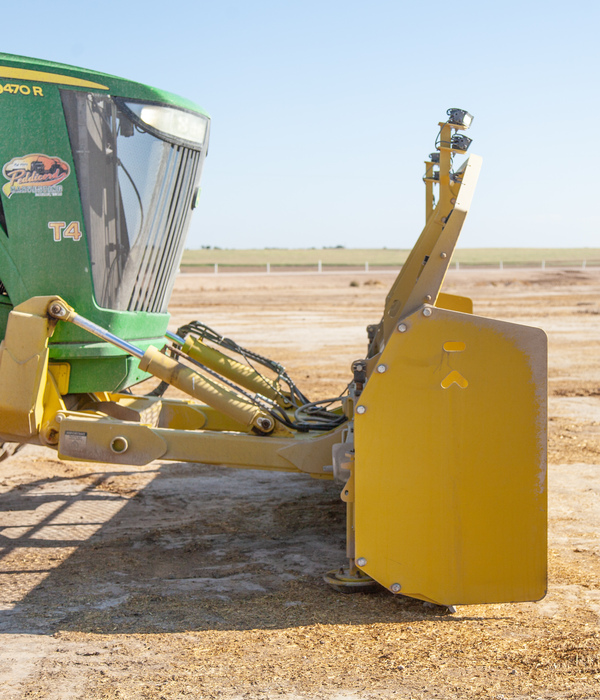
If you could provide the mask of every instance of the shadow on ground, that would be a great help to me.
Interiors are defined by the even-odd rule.
[[[266,629],[317,624],[350,624],[437,618],[452,619],[443,608],[426,608],[422,603],[391,595],[384,590],[369,594],[343,595],[330,589],[322,580],[323,573],[344,563],[345,511],[335,484],[295,475],[181,464],[158,464],[140,472],[126,469],[101,472],[94,466],[78,464],[78,468],[64,467],[68,473],[18,484],[0,496],[0,574],[4,603],[0,616],[1,632],[47,634],[63,630],[103,633],[156,633],[216,629]]]

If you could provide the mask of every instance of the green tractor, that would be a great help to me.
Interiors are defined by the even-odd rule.
[[[0,205],[0,336],[4,336],[9,311],[28,298],[58,293],[79,312],[115,333],[146,349],[151,343],[163,345],[168,319],[167,307],[180,261],[193,207],[198,197],[201,171],[208,145],[210,119],[199,107],[177,96],[122,79],[54,63],[0,54],[0,161],[3,179]],[[50,341],[50,361],[69,363],[68,394],[121,390],[147,376],[130,355],[65,323],[56,329]]]

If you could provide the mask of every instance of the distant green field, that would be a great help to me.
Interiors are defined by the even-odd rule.
[[[398,249],[356,249],[335,248],[331,249],[250,249],[246,250],[228,249],[211,249],[185,250],[181,266],[199,268],[217,265],[225,267],[265,267],[268,263],[272,268],[285,267],[317,267],[320,261],[323,267],[357,267],[364,268],[367,262],[370,268],[383,267],[398,267],[403,264],[410,251]],[[600,266],[600,248],[488,248],[484,249],[457,249],[452,260],[466,266],[497,266],[501,264],[509,266],[540,266],[543,262],[549,266],[579,266],[584,264]]]

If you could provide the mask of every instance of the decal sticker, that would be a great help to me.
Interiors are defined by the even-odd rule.
[[[56,242],[60,242],[63,238],[65,239],[69,238],[77,242],[82,238],[82,234],[79,222],[75,221],[70,222],[67,227],[66,222],[62,221],[56,222],[48,222],[48,228],[53,231],[53,240]]]
[[[2,191],[9,198],[14,194],[23,194],[32,193],[36,196],[62,196],[62,188],[59,184],[70,175],[70,166],[61,159],[43,154],[29,154],[24,156],[13,158],[3,166],[2,173],[9,182],[2,187]]]
[[[87,440],[87,432],[81,431],[65,430],[63,440],[63,447],[67,450],[82,450],[86,448]]]
[[[6,83],[8,84],[0,85],[0,95],[4,92],[11,94],[17,94],[38,96],[43,97],[43,91],[42,87],[33,85],[35,86],[30,87],[27,85]]]
[[[9,67],[0,65],[0,78],[5,78],[41,82],[55,84],[69,85],[94,89],[108,90],[109,88],[101,84],[77,77],[42,71]]]

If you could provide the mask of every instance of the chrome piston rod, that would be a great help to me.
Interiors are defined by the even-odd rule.
[[[142,359],[145,354],[143,350],[110,332],[86,318],[74,312],[71,312],[57,301],[50,305],[49,311],[50,315],[59,320],[66,320],[94,335],[103,340],[112,344],[138,359]]]

